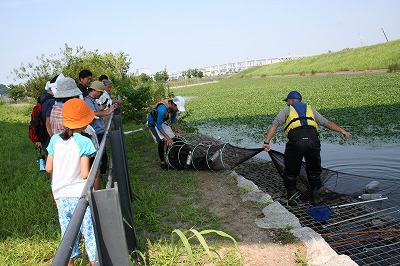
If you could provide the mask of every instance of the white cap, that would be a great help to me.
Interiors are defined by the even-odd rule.
[[[185,99],[184,98],[180,96],[177,96],[173,98],[173,104],[174,102],[177,106],[179,112],[184,112],[185,110],[185,106],[184,108],[185,103]]]

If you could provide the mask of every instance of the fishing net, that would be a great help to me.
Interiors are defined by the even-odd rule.
[[[201,143],[193,144],[182,138],[175,140],[172,146],[166,148],[166,156],[169,166],[174,169],[181,170],[187,168],[193,168],[196,170],[210,170],[214,171],[225,170],[230,170],[264,150],[261,148],[256,148],[250,149],[233,146],[228,143],[208,144]]]
[[[365,193],[372,194],[382,194],[382,196],[387,196],[394,200],[400,200],[400,196],[398,192],[400,188],[400,181],[395,179],[380,177],[369,177],[358,175],[345,173],[324,168],[322,168],[321,179],[323,187],[327,193],[333,192],[339,196],[341,195],[345,195],[353,197],[359,196]],[[283,177],[284,171],[284,155],[278,151],[270,150],[269,154],[275,167],[280,175]],[[308,189],[310,188],[308,182],[305,168],[306,166],[304,161],[302,164],[300,173],[298,177],[298,181]],[[304,192],[299,189],[302,193]]]

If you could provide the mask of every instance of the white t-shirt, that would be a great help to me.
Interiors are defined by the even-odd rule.
[[[84,132],[90,135],[92,142],[96,150],[100,149],[99,148],[99,146],[98,139],[96,133],[94,129],[91,125],[88,125],[85,130]]]
[[[107,91],[103,91],[103,93],[98,100],[97,98],[96,101],[99,106],[104,104],[105,102],[107,103],[104,109],[105,110],[106,110],[111,107],[112,103],[112,100],[108,92]]]
[[[52,191],[53,189],[54,198],[57,199],[60,197],[80,197],[86,182],[86,179],[81,178],[81,167],[80,160],[82,156],[89,156],[97,151],[90,139],[78,133],[74,133],[70,139],[66,140],[62,139],[59,134],[53,135],[47,148],[49,154],[54,157],[53,162]]]

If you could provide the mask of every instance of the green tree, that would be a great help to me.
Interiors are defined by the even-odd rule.
[[[64,48],[60,48],[60,52],[57,54],[52,54],[48,56],[44,55],[36,57],[37,63],[30,63],[26,64],[22,63],[20,67],[13,70],[14,80],[25,80],[23,84],[27,93],[27,96],[33,97],[37,97],[43,92],[46,82],[56,75],[62,73],[66,76],[73,77],[78,83],[78,74],[83,69],[90,69],[94,77],[98,77],[102,74],[106,74],[115,78],[113,79],[123,79],[127,74],[131,63],[128,55],[122,52],[116,53],[117,54],[109,53],[99,54],[97,50],[93,51],[87,51],[81,46],[79,46],[74,49],[65,44]]]
[[[64,48],[57,54],[53,54],[48,56],[42,55],[37,58],[37,63],[22,64],[19,68],[12,70],[16,80],[21,79],[25,81],[22,84],[19,92],[31,97],[38,97],[44,90],[46,82],[61,72],[66,76],[74,78],[79,83],[78,74],[83,69],[89,69],[93,74],[93,78],[95,79],[102,74],[106,74],[113,82],[113,89],[111,93],[114,98],[118,95],[121,95],[123,102],[121,109],[122,114],[128,119],[132,119],[138,122],[144,122],[150,107],[156,101],[162,98],[171,96],[169,89],[165,86],[165,82],[169,78],[166,70],[159,72],[156,78],[157,82],[147,75],[135,76],[129,73],[129,69],[131,62],[127,54],[120,52],[115,54],[109,53],[99,54],[97,50],[93,51],[86,51],[81,45],[74,49],[65,44]]]
[[[164,71],[160,71],[156,73],[155,72],[154,79],[157,82],[164,82],[168,81],[169,77],[169,76],[166,70],[162,70]]]
[[[202,78],[204,77],[204,73],[202,71],[198,71],[198,73],[197,77],[201,79]]]
[[[24,100],[26,94],[24,85],[20,84],[15,85],[10,83],[8,93],[8,97],[14,100],[14,102],[17,102],[19,100]]]
[[[204,73],[196,68],[194,69],[190,69],[189,67],[189,69],[182,72],[182,76],[188,79],[192,78],[193,77],[201,78],[204,77]]]
[[[141,83],[147,83],[152,81],[152,79],[149,75],[142,73],[143,74],[139,75],[139,79]]]
[[[124,116],[137,122],[144,122],[148,113],[153,102],[152,80],[143,82],[139,78],[132,75],[124,79],[117,80],[114,84],[119,88],[119,92],[122,96],[123,104],[123,108],[121,108],[121,111]]]

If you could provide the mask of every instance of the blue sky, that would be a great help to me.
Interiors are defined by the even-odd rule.
[[[0,31],[2,36],[0,54],[0,84],[16,83],[9,77],[11,71],[22,63],[35,62],[36,56],[58,53],[66,42],[71,48],[81,45],[88,51],[111,52],[116,53],[122,51],[128,54],[132,62],[130,71],[134,72],[138,68],[149,68],[152,73],[163,70],[166,65],[167,71],[175,71],[249,59],[257,59],[291,55],[296,56],[318,54],[386,42],[382,27],[389,40],[400,39],[400,0],[337,0],[333,1],[309,0],[196,0],[121,0],[117,1],[69,0],[0,0]]]

